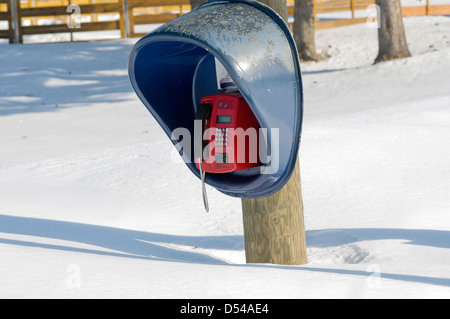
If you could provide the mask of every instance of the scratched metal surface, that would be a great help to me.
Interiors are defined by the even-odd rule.
[[[130,56],[130,79],[138,95],[169,136],[173,129],[180,126],[193,129],[187,121],[193,122],[194,111],[186,111],[192,108],[192,83],[188,79],[194,75],[196,65],[207,54],[212,54],[222,62],[255,114],[261,127],[268,128],[268,142],[272,137],[271,127],[279,130],[279,141],[273,140],[271,165],[263,166],[259,172],[244,176],[240,174],[208,174],[207,183],[228,195],[240,197],[261,197],[270,195],[280,189],[287,182],[294,168],[300,141],[303,103],[301,77],[296,49],[290,34],[281,18],[264,6],[254,1],[234,0],[232,1],[210,1],[189,13],[178,18],[162,26],[146,36],[137,43]],[[165,82],[160,76],[164,70],[160,64],[167,64],[166,71],[170,73],[167,85],[178,86],[181,96],[178,101],[166,101],[158,96],[164,93],[164,88],[149,84],[153,81]],[[198,176],[198,172],[193,163],[186,163],[192,172]],[[164,114],[169,104],[173,107],[171,114]],[[172,80],[178,76],[182,79],[177,83]],[[177,113],[183,114],[176,118]]]

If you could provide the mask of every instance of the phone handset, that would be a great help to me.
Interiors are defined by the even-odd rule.
[[[206,172],[202,170],[202,162],[204,158],[203,154],[206,143],[203,138],[206,126],[210,120],[211,115],[212,111],[212,106],[208,104],[199,104],[198,108],[197,108],[194,126],[194,152],[195,160],[198,160],[198,163],[200,174],[202,186],[202,192],[204,205],[206,212],[209,212],[209,206],[207,197],[205,180],[206,178]],[[197,137],[195,133],[197,133]]]

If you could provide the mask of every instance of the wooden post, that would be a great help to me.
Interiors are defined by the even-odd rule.
[[[300,173],[299,163],[297,162],[291,178],[285,186],[278,192],[268,197],[255,199],[242,199],[243,220],[246,258],[247,263],[268,263],[288,265],[299,265],[307,263],[306,243],[301,190]],[[266,0],[260,1],[274,8],[287,23],[287,2],[282,0]]]
[[[122,9],[119,14],[119,22],[120,26],[121,38],[130,38],[134,33],[134,26],[132,22],[133,14],[133,9],[129,4],[127,0],[121,0],[122,5]]]
[[[354,0],[351,0],[350,5],[351,5],[352,19],[355,19],[355,7]]]
[[[315,28],[317,25],[317,1],[315,0],[313,0],[313,7],[314,23]]]
[[[23,32],[21,20],[21,9],[20,0],[11,0],[11,7],[10,7],[12,14],[12,23],[14,30],[14,43],[23,43]]]
[[[242,205],[245,243],[246,263],[269,263],[287,265],[301,265],[307,263],[307,255],[301,191],[300,174],[299,163],[297,162],[293,175],[285,187],[278,192],[268,197],[257,199],[242,199]]]
[[[73,33],[72,31],[73,27],[70,27],[69,30],[70,38],[70,42],[73,42]],[[70,7],[71,3],[71,0],[68,0],[68,4]],[[72,22],[73,23],[75,22],[75,18]]]
[[[13,4],[12,0],[7,0],[6,2],[7,6],[7,10],[8,28],[8,36],[9,42],[10,44],[14,43],[15,32],[13,12]]]

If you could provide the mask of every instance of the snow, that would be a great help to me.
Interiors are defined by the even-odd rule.
[[[317,46],[326,58],[323,62],[302,64],[305,98],[305,113],[300,156],[309,263],[302,266],[286,266],[266,264],[245,264],[245,259],[240,200],[228,197],[208,187],[211,213],[204,213],[200,183],[179,159],[168,139],[133,92],[127,77],[127,58],[136,39],[88,42],[12,45],[0,44],[0,297],[5,298],[450,298],[450,195],[450,109],[450,17],[405,17],[408,43],[414,57],[373,65],[377,50],[377,30],[363,25],[317,31]]]

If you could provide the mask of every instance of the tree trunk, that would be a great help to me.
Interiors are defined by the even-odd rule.
[[[286,0],[260,0],[258,1],[270,7],[281,16],[286,23],[288,23],[288,19],[287,2]]]
[[[299,163],[297,161],[293,175],[286,185],[278,192],[268,197],[255,199],[242,199],[242,205],[245,245],[246,259],[247,263],[268,263],[288,265],[299,265],[307,263],[306,241],[301,190],[301,184]],[[287,21],[287,4],[286,0],[266,0],[262,2],[277,10],[281,17]]]
[[[294,17],[294,25],[293,32],[295,41],[299,51],[299,56],[302,61],[319,61],[323,59],[321,55],[316,52],[315,35],[315,21],[314,2],[315,0],[295,0]]]
[[[400,0],[375,0],[380,9],[380,28],[378,29],[379,47],[379,52],[375,62],[376,63],[384,61],[409,57],[411,56],[407,43],[402,17],[402,12]]]
[[[207,0],[190,0],[190,2],[192,10],[196,8],[199,5],[205,1]]]

